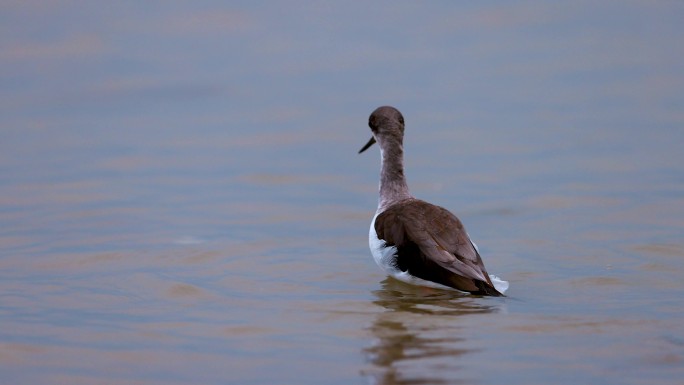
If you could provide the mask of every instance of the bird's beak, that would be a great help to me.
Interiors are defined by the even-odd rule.
[[[371,138],[366,145],[362,146],[364,147],[360,149],[358,153],[360,153],[359,154],[363,152],[370,147],[375,143],[376,143],[375,137],[371,137]]]

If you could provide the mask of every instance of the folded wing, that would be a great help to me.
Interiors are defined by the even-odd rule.
[[[397,247],[397,267],[414,276],[461,290],[477,294],[502,295],[494,287],[479,255],[472,243],[460,220],[446,209],[414,198],[392,206],[377,216],[375,223],[375,229],[379,239],[385,240],[386,244]]]

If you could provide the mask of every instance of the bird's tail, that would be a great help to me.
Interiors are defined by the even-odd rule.
[[[496,276],[490,274],[491,285],[487,282],[477,280],[473,280],[475,284],[479,291],[472,293],[477,295],[494,296],[498,297],[500,296],[504,296],[505,291],[509,288],[509,282],[502,280]]]

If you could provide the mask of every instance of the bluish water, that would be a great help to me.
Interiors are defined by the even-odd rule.
[[[684,376],[684,240],[684,91],[684,5],[674,2],[538,3],[534,2],[453,4],[448,2],[305,3],[59,2],[5,2],[0,9],[0,382],[10,384],[531,384],[679,384]],[[406,171],[413,194],[457,212],[480,248],[489,271],[511,282],[507,298],[482,298],[409,286],[386,278],[371,259],[366,234],[376,205],[379,164],[377,149],[356,153],[371,135],[366,122],[371,110],[386,103],[398,107],[406,117]]]

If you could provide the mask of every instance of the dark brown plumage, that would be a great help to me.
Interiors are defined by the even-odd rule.
[[[460,220],[446,209],[417,199],[408,199],[392,205],[377,216],[374,225],[378,239],[384,241],[386,246],[393,246],[397,247],[396,268],[416,277],[475,294],[497,296],[502,295],[493,286],[479,254],[470,240]]]

